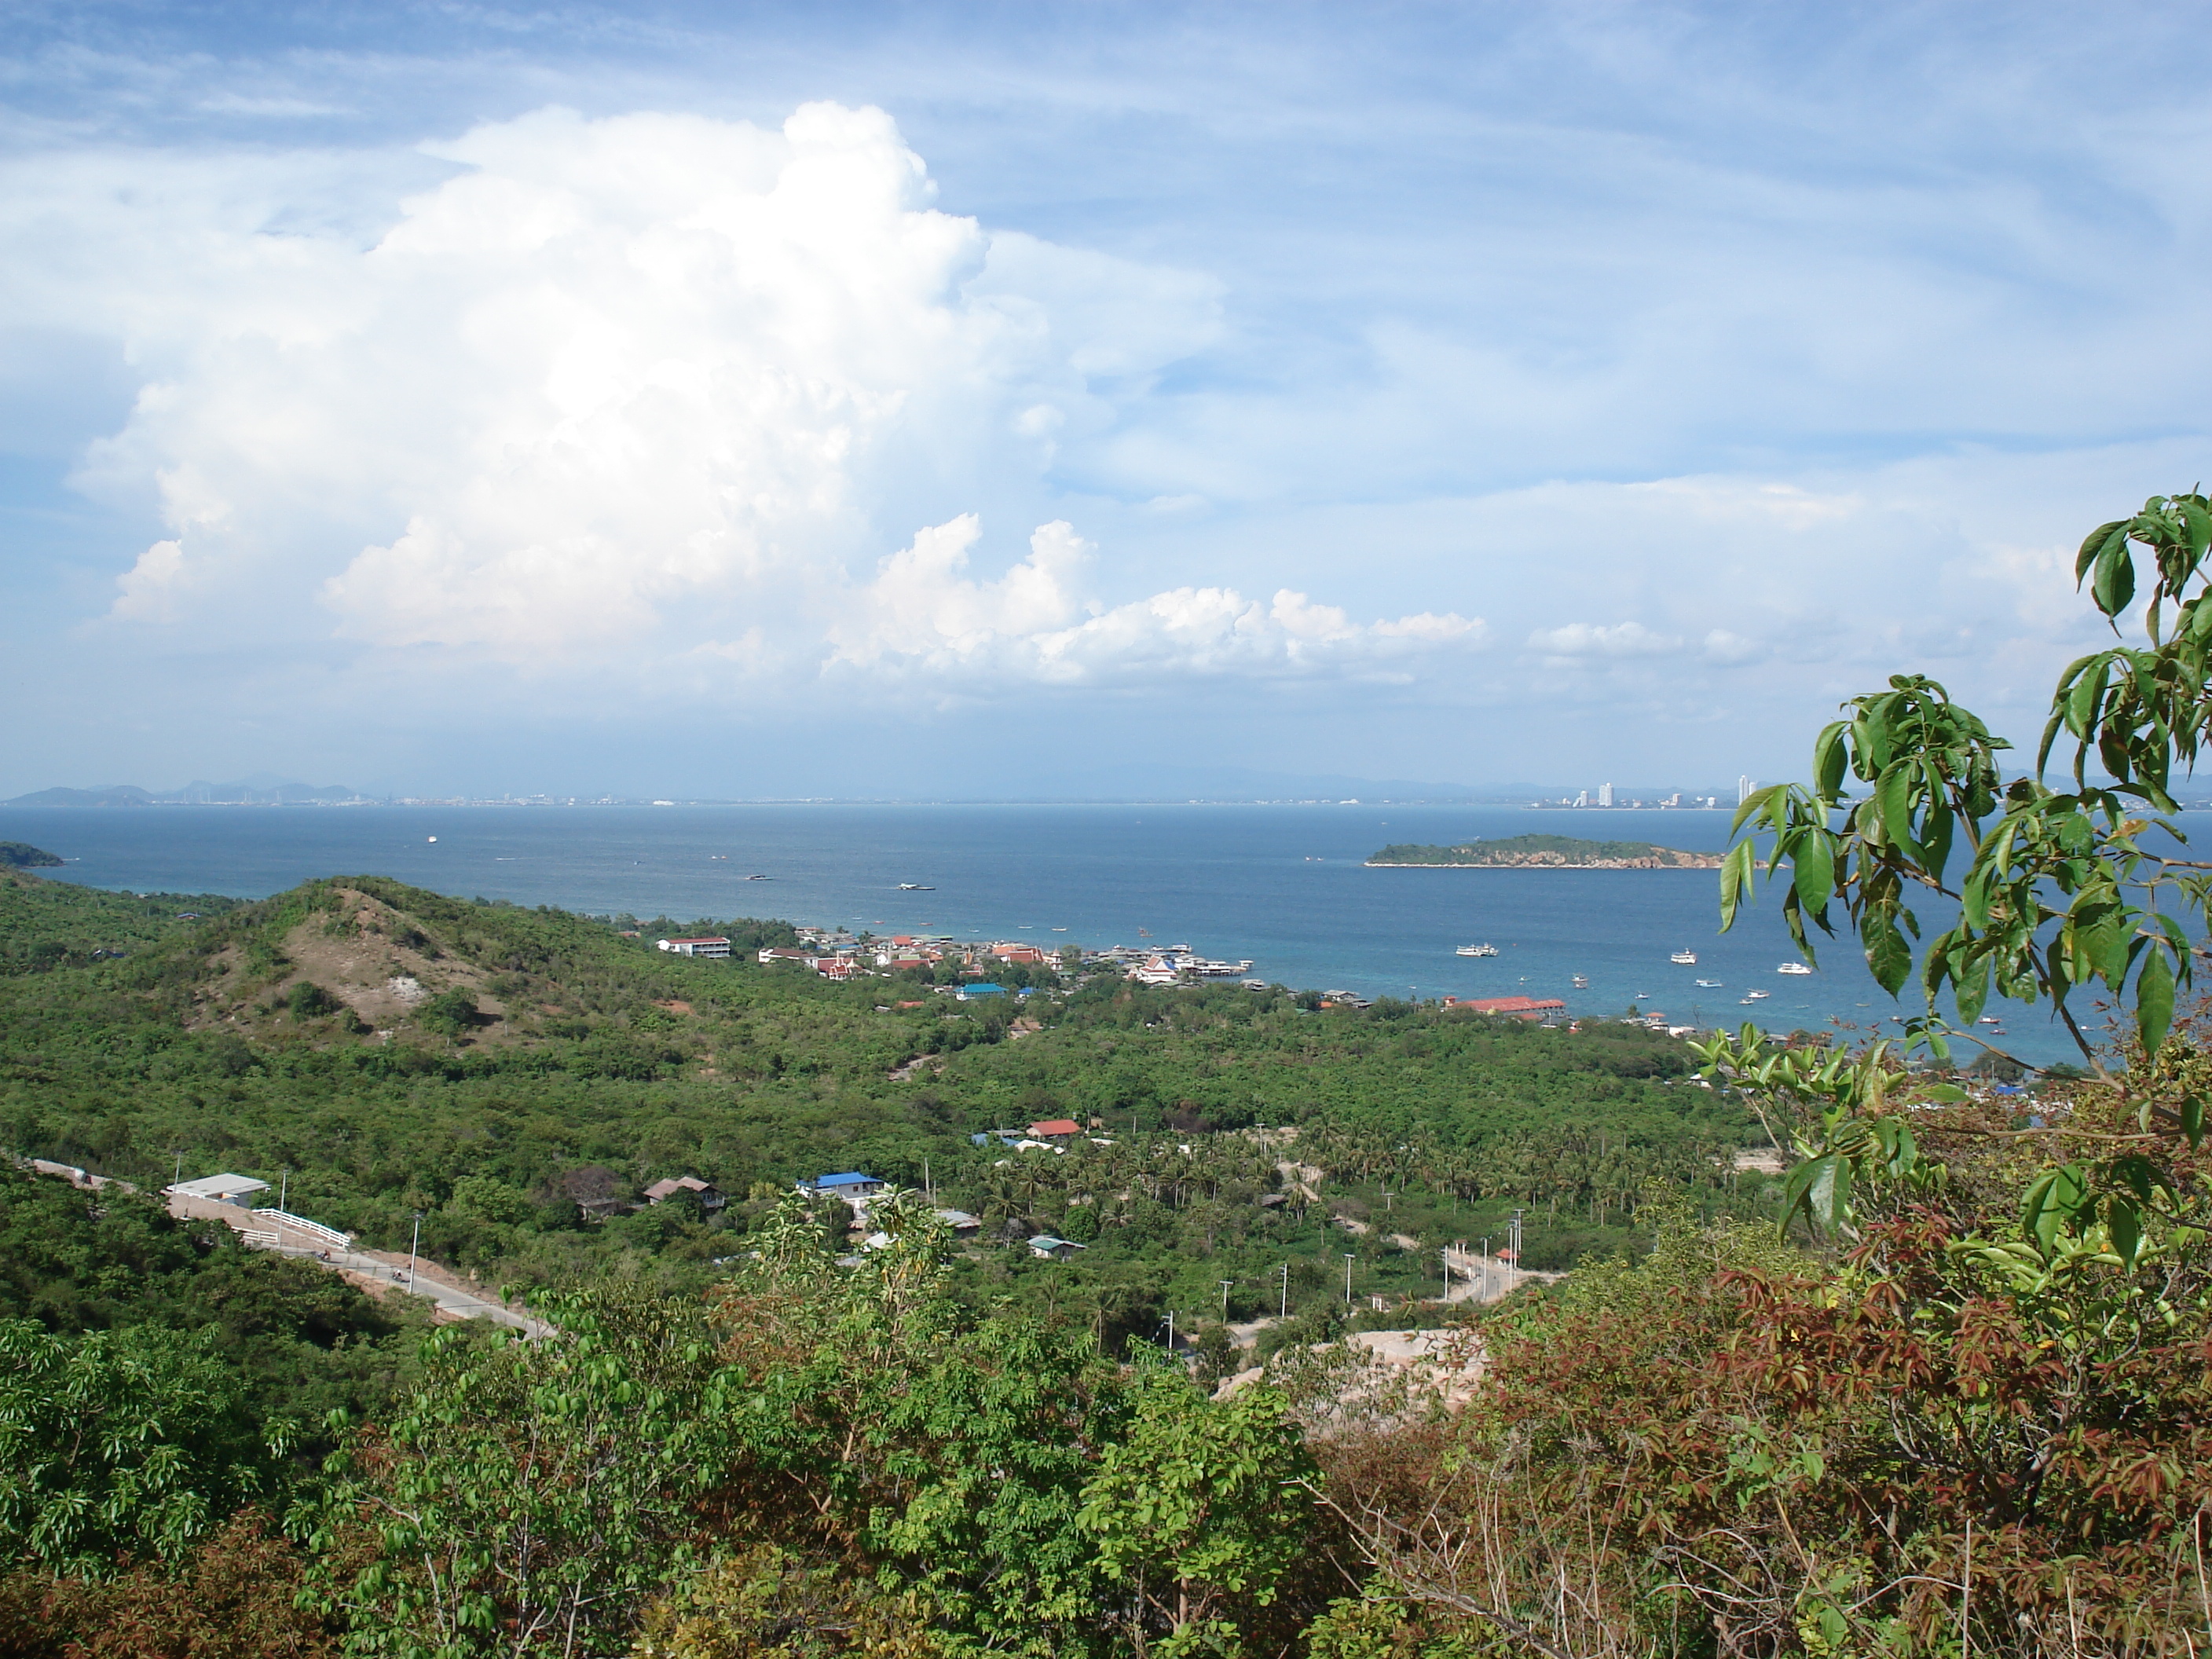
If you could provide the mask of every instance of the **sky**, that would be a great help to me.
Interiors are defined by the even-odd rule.
[[[2100,637],[2070,558],[2090,526],[2205,477],[2212,104],[2197,74],[2201,9],[2162,5],[1341,4],[162,5],[89,3],[0,7],[0,670],[10,706],[0,791],[272,775],[402,793],[1024,796],[1153,766],[1507,785],[1707,787],[1802,775],[1812,735],[1843,697],[1924,672],[2031,749],[2056,672]]]

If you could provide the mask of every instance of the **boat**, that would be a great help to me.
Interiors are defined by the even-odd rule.
[[[1589,989],[1589,981],[1587,975],[1578,974],[1572,976],[1572,987],[1577,989]]]
[[[1997,1026],[2001,1024],[2001,1019],[1997,1017],[1985,1015],[1978,1019],[1977,1024],[1984,1026]]]
[[[1766,1000],[1771,996],[1771,993],[1762,990],[1754,989],[1748,992],[1744,1000],[1750,1001]]]
[[[1457,948],[1455,954],[1464,957],[1494,957],[1501,953],[1494,945],[1486,944],[1463,945]]]
[[[1668,959],[1671,963],[1680,965],[1695,965],[1698,960],[1697,953],[1690,950],[1682,950],[1671,954]]]
[[[907,883],[900,883],[898,890],[906,891],[931,891],[935,890],[934,887],[927,884]]]
[[[1814,970],[1811,966],[1801,962],[1786,962],[1778,965],[1777,972],[1783,975],[1796,976],[1811,975]]]
[[[1704,979],[1699,979],[1694,981],[1697,987],[1703,988],[1721,988],[1723,982],[1717,981]]]

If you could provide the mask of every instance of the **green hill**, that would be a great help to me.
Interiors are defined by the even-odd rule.
[[[1682,851],[1640,842],[1588,840],[1550,834],[1532,834],[1492,840],[1478,840],[1458,845],[1395,844],[1381,849],[1366,861],[1370,866],[1423,866],[1453,867],[1583,868],[1661,868],[1718,869],[1723,859],[1719,854]]]

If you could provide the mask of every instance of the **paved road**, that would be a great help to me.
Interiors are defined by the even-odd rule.
[[[391,1253],[284,1243],[279,1246],[250,1239],[248,1243],[343,1273],[356,1274],[372,1285],[386,1285],[431,1300],[441,1310],[456,1318],[485,1318],[521,1331],[532,1340],[553,1334],[556,1328],[465,1284],[439,1264],[418,1259],[410,1267],[408,1257]],[[217,1219],[241,1232],[272,1225],[267,1212],[258,1212],[233,1204],[172,1193],[167,1195],[170,1213],[179,1218]],[[46,1159],[18,1160],[35,1172],[65,1179],[82,1189],[94,1190],[111,1184],[125,1191],[137,1192],[136,1186]]]
[[[555,1328],[480,1291],[466,1287],[435,1264],[417,1261],[411,1273],[405,1255],[356,1249],[321,1249],[287,1245],[261,1247],[337,1272],[357,1274],[374,1284],[386,1284],[430,1300],[441,1310],[458,1318],[484,1318],[517,1329],[533,1339],[552,1335]]]

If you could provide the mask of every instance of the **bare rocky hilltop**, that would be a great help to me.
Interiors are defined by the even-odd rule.
[[[1532,834],[1495,840],[1478,840],[1457,846],[1400,844],[1385,847],[1365,861],[1368,867],[1659,869],[1718,869],[1723,855],[1670,848],[1641,842],[1587,840],[1550,834]]]

